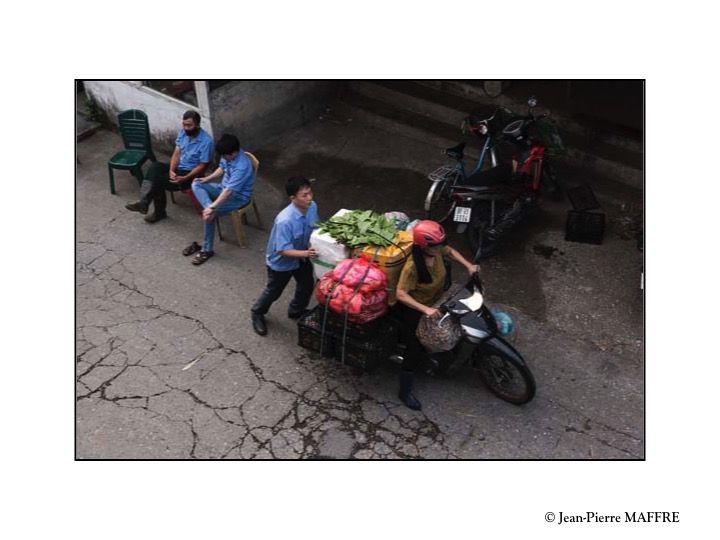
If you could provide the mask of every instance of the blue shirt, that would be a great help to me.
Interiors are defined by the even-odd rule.
[[[227,188],[233,191],[233,196],[243,200],[248,201],[252,195],[255,179],[255,175],[252,163],[241,148],[236,158],[230,161],[221,158],[219,167],[223,169],[224,173],[221,185],[223,189]]]
[[[317,208],[317,204],[313,201],[304,215],[292,202],[276,216],[268,242],[266,252],[266,261],[268,266],[275,271],[291,271],[300,267],[300,259],[292,257],[287,257],[280,255],[280,251],[293,249],[300,250],[308,250],[310,237],[315,226],[319,219]]]
[[[213,141],[209,134],[201,128],[199,132],[195,137],[190,138],[182,128],[179,132],[175,142],[180,151],[180,161],[178,165],[179,169],[190,171],[201,163],[210,163],[213,157],[214,145]]]

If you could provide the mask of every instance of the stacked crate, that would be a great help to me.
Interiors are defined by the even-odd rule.
[[[364,324],[358,324],[346,321],[344,317],[324,308],[324,306],[317,306],[298,322],[298,344],[302,347],[319,353],[324,357],[333,358],[338,362],[364,370],[369,371],[393,354],[397,345],[398,326],[396,322],[386,316]]]
[[[565,240],[569,241],[602,245],[605,226],[605,213],[594,211],[601,208],[589,184],[583,184],[566,191],[574,210],[568,211]]]

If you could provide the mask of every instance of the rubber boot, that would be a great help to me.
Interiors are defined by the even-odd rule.
[[[404,404],[409,408],[413,410],[421,410],[421,404],[412,393],[412,390],[414,378],[414,371],[400,370],[400,382],[399,397]]]

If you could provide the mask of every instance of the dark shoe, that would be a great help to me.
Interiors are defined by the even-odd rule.
[[[297,320],[303,317],[308,314],[311,310],[307,309],[305,309],[301,311],[296,313],[288,313],[288,318],[292,319],[293,320]]]
[[[263,315],[252,313],[252,320],[253,328],[256,333],[261,336],[265,336],[267,333],[267,328],[265,320]]]
[[[414,374],[412,371],[400,370],[400,383],[399,398],[407,407],[413,410],[420,410],[422,406],[418,399],[412,394],[412,390],[414,378]]]
[[[201,251],[201,247],[197,242],[193,241],[190,245],[183,249],[182,254],[185,256],[189,256],[199,251]]]
[[[161,220],[166,218],[167,214],[164,212],[160,213],[156,211],[154,213],[149,215],[144,218],[145,221],[149,223],[154,223]]]
[[[206,262],[210,258],[214,255],[214,251],[200,251],[193,257],[191,261],[193,265],[200,265]]]
[[[126,203],[125,208],[131,211],[138,212],[142,214],[147,214],[148,210],[148,204],[139,201],[134,203]]]

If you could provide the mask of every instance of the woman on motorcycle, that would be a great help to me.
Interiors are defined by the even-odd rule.
[[[402,270],[397,287],[397,301],[395,308],[398,317],[403,323],[402,338],[408,350],[401,367],[399,397],[406,406],[414,410],[420,410],[421,404],[412,393],[414,374],[426,352],[416,337],[417,326],[422,315],[433,316],[439,315],[439,311],[432,307],[442,296],[446,272],[443,256],[447,256],[464,266],[471,275],[479,270],[479,266],[471,263],[457,251],[447,245],[446,235],[442,226],[434,221],[422,220],[413,229],[413,242],[412,257],[408,258]]]

